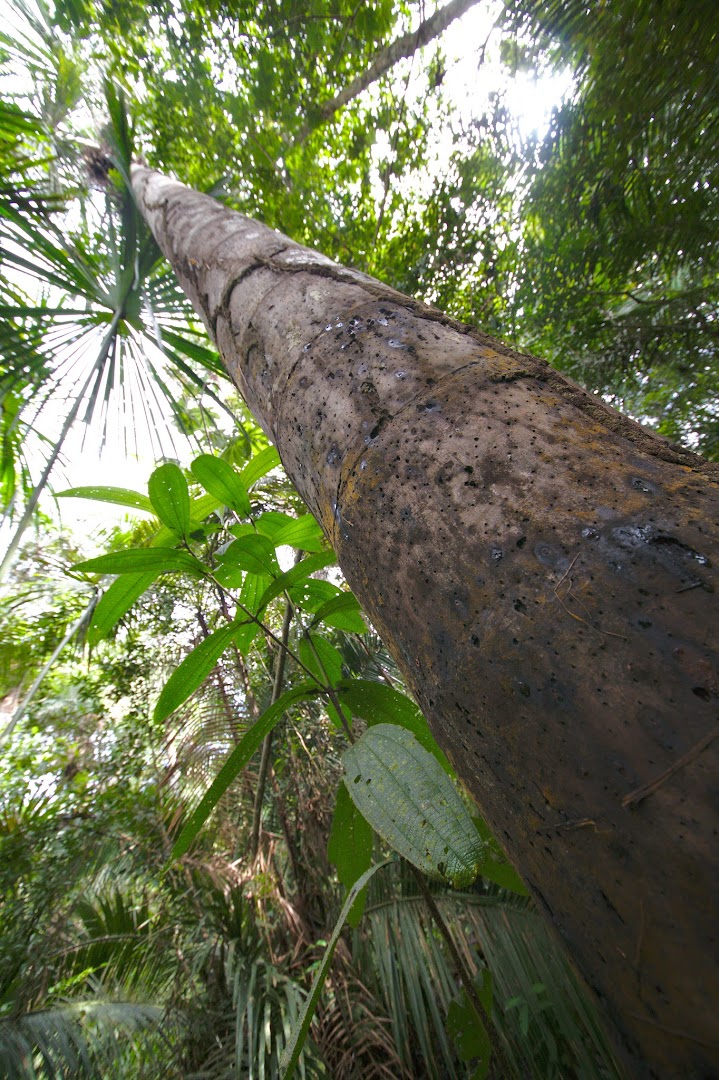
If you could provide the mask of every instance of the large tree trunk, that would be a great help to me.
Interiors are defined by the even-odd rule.
[[[252,412],[276,444],[285,468],[329,536],[348,581],[397,660],[431,727],[608,1014],[631,1076],[701,1078],[719,1075],[717,927],[718,870],[716,773],[719,726],[717,581],[719,502],[716,467],[654,437],[533,357],[525,356],[312,251],[156,173],[137,166],[133,180],[140,208],[214,339]]]

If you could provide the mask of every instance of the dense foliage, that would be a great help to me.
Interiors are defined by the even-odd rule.
[[[473,116],[447,92],[453,60],[438,42],[396,64],[340,109],[329,104],[395,38],[428,17],[423,5],[157,0],[151,4],[59,0],[55,7],[15,1],[16,30],[0,35],[5,85],[0,111],[0,480],[8,545],[0,643],[0,694],[7,716],[0,784],[0,1067],[7,1076],[277,1076],[300,1028],[314,974],[318,1000],[298,1066],[305,1076],[613,1076],[614,1067],[586,996],[552,943],[485,825],[472,817],[400,676],[339,577],[319,529],[284,479],[273,452],[229,387],[216,354],[182,298],[135,208],[126,182],[130,161],[139,156],[303,241],[535,351],[664,433],[718,456],[717,273],[717,52],[711,5],[507,0],[477,47],[478,62],[504,74]],[[150,445],[149,491],[85,490],[75,494],[121,504],[131,516],[99,541],[58,533],[48,500],[73,431],[82,425],[120,451]],[[510,79],[570,68],[575,82],[543,139],[523,136],[508,106]],[[451,855],[413,836],[417,815],[396,816],[422,789],[426,804],[452,808],[428,823]],[[357,880],[395,854],[355,896]],[[336,922],[345,899],[352,931]]]

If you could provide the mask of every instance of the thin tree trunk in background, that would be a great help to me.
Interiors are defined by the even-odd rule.
[[[385,74],[398,62],[413,55],[418,49],[439,37],[450,24],[479,2],[479,0],[452,0],[446,6],[436,11],[419,25],[417,29],[404,34],[379,51],[368,68],[354,79],[333,98],[319,104],[318,114],[314,121],[303,126],[297,136],[296,143],[301,143],[315,128],[328,121],[342,108]]]
[[[276,445],[289,475],[327,532],[349,583],[395,657],[441,744],[604,1007],[631,1076],[705,1078],[719,1072],[716,1006],[719,999],[716,902],[719,891],[716,781],[718,710],[719,469],[651,435],[552,369],[330,260],[144,167],[134,168],[133,181],[140,208],[211,334],[248,405]]]

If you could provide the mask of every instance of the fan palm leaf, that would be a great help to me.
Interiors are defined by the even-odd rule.
[[[0,188],[0,336],[4,362],[0,377],[0,406],[2,410],[2,475],[5,512],[20,518],[0,570],[0,578],[6,570],[60,459],[69,434],[79,422],[95,426],[104,445],[109,429],[122,440],[127,453],[129,430],[137,448],[148,439],[157,457],[175,446],[171,436],[163,435],[171,418],[182,433],[187,432],[187,413],[177,402],[183,392],[208,399],[228,411],[207,382],[225,376],[217,356],[207,345],[171,275],[161,267],[162,256],[138,213],[126,179],[133,150],[133,132],[123,94],[106,82],[105,98],[110,120],[105,132],[106,150],[84,147],[100,189],[85,197],[80,227],[69,228],[78,213],[68,201],[64,220],[57,222],[27,203],[31,192],[44,211],[49,176],[30,155],[22,153],[22,139],[52,146],[46,125],[22,110],[10,108],[0,114],[0,152],[6,151],[0,175],[13,178],[20,169],[23,190],[16,183]],[[62,54],[27,40],[14,56],[24,58],[26,74],[43,66],[47,82],[49,68],[59,80]],[[38,478],[30,489],[27,478],[37,472],[38,440],[47,447]],[[26,496],[22,510],[16,510],[23,491]]]

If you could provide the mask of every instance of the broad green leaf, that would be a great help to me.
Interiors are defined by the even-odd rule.
[[[233,536],[238,538],[243,536],[256,534],[257,530],[251,522],[244,522],[231,525],[227,531]]]
[[[305,1041],[340,935],[357,898],[374,874],[387,864],[387,860],[369,868],[355,883],[345,901],[319,967],[316,972],[310,992],[286,1045],[280,1062],[281,1080],[291,1080]]]
[[[194,691],[199,688],[214,668],[220,656],[231,644],[241,627],[232,623],[213,632],[189,653],[170,677],[160,694],[154,710],[154,720],[159,723],[165,719],[187,700]]]
[[[269,577],[265,575],[260,575],[248,573],[245,578],[239,598],[240,604],[256,616],[260,609],[260,602],[269,583]]]
[[[274,447],[269,446],[253,457],[240,473],[240,479],[245,489],[249,491],[252,486],[274,468],[281,464],[278,452]]]
[[[472,1073],[471,1080],[484,1080],[488,1076],[491,1052],[491,1043],[489,1035],[481,1018],[463,990],[459,998],[450,1002],[447,1017],[447,1031],[455,1046],[460,1060],[467,1063],[479,1058],[476,1068]],[[488,1016],[492,1014],[492,981],[491,974],[487,968],[482,968],[476,986],[478,997]]]
[[[329,625],[349,632],[360,633],[365,633],[367,629],[361,614],[360,605],[352,593],[348,592],[339,595],[324,603],[316,612],[312,624],[323,622]]]
[[[239,597],[239,605],[256,616],[258,608],[258,602],[269,582],[269,577],[246,573]],[[243,656],[247,655],[254,638],[260,633],[261,627],[258,622],[253,621],[245,624],[241,629],[236,639],[237,648]]]
[[[199,524],[223,504],[213,496],[208,494],[190,500],[190,529]],[[175,533],[163,525],[154,536],[151,542],[152,547],[165,547],[174,544],[177,538]]]
[[[266,511],[257,518],[255,522],[257,530],[270,538],[276,547],[282,544],[309,551],[321,551],[325,547],[321,528],[311,513],[296,517],[277,511]]]
[[[117,578],[102,595],[94,610],[87,637],[89,644],[93,645],[107,636],[117,623],[130,609],[138,598],[153,584],[157,576],[155,572],[137,574],[125,574]]]
[[[225,461],[208,454],[202,454],[193,461],[191,467],[192,473],[209,494],[214,496],[237,513],[241,518],[250,515],[250,502],[248,493],[237,472]]]
[[[466,887],[477,878],[484,853],[484,845],[464,804],[452,782],[435,757],[421,746],[410,732],[396,725],[381,724],[368,728],[359,741],[344,752],[345,783],[352,800],[375,830],[397,851],[432,879],[445,881],[456,888]]]
[[[87,499],[130,507],[130,508],[153,514],[156,513],[149,499],[141,493],[118,487],[86,486],[73,488],[56,493],[56,497],[73,497]]]
[[[289,514],[275,510],[271,510],[262,512],[255,520],[255,524],[256,530],[269,538],[277,546],[275,538],[276,534],[282,530],[285,526],[294,522],[296,518]]]
[[[173,847],[172,858],[178,858],[186,852],[202,827],[227,789],[260,746],[264,738],[273,728],[291,706],[310,699],[317,695],[318,691],[314,685],[303,684],[282,694],[278,700],[265,711],[245,734],[232,751],[212,784],[185,826]]]
[[[174,533],[184,537],[188,534],[190,523],[190,500],[188,486],[183,473],[177,465],[171,462],[166,462],[151,473],[148,485],[150,501],[162,523]]]
[[[455,775],[450,763],[435,741],[425,718],[415,703],[404,694],[386,684],[367,680],[352,679],[342,681],[336,689],[340,701],[348,707],[352,714],[362,718],[372,725],[384,723],[397,725],[410,731],[424,748],[434,755],[447,773],[451,776]]]
[[[205,574],[205,569],[201,562],[188,552],[170,548],[154,548],[150,547],[125,550],[100,556],[74,565],[73,570],[88,573],[125,574],[143,574],[152,572],[156,575],[167,572],[191,572],[197,574]]]
[[[335,808],[328,845],[328,857],[330,862],[336,866],[339,880],[349,890],[371,864],[373,848],[373,830],[355,806],[348,793],[345,784],[341,783],[338,788]],[[348,916],[348,923],[355,928],[360,923],[366,900],[366,890],[362,890]]]
[[[334,686],[341,679],[343,658],[337,648],[324,638],[316,634],[307,634],[300,639],[299,646],[299,656],[305,666],[322,684]]]
[[[272,542],[266,537],[256,534],[249,534],[235,539],[218,559],[219,567],[217,577],[226,584],[234,583],[237,571],[245,571],[262,576],[274,578],[281,573]],[[232,579],[228,581],[228,573]]]
[[[316,571],[332,564],[337,560],[333,551],[324,551],[309,556],[277,578],[267,589],[260,602],[260,609],[285,590],[302,581]]]
[[[291,587],[287,590],[294,603],[308,612],[316,613],[323,604],[339,595],[341,591],[338,587],[327,581],[320,579],[309,578]]]
[[[275,546],[287,545],[306,551],[321,551],[325,542],[321,527],[312,514],[305,514],[287,524],[277,532],[274,538]]]

